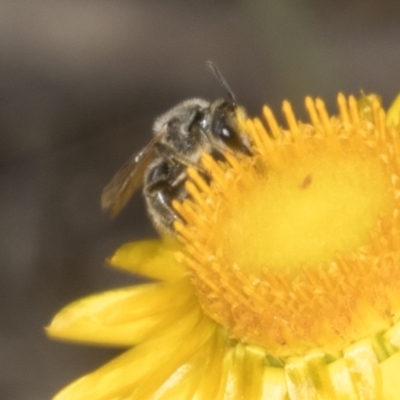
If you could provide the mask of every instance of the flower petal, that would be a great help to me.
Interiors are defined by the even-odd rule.
[[[304,357],[295,357],[289,360],[285,368],[285,372],[289,395],[292,400],[326,398],[335,398],[335,394],[333,385],[327,364],[326,356],[324,352],[314,351]]]
[[[197,386],[196,399],[201,400],[215,399],[216,400],[220,399],[224,388],[225,388],[227,371],[222,369],[223,360],[226,356],[226,353],[229,348],[229,340],[228,335],[220,329],[217,329],[214,336],[209,358],[205,364],[207,365],[207,369],[202,381]]]
[[[285,379],[285,375],[282,368],[266,367],[264,371],[263,388],[264,397],[270,400],[287,400],[288,398],[287,387]]]
[[[188,361],[210,338],[214,331],[214,325],[198,309],[198,313],[193,313],[183,316],[180,322],[160,330],[157,336],[139,345],[123,354],[97,370],[72,383],[56,395],[54,400],[96,400],[129,398],[130,399],[144,399],[143,394],[151,395],[157,391],[162,383],[168,379],[174,372]],[[176,344],[180,344],[177,352]]]
[[[203,374],[209,366],[211,361],[212,335],[215,330],[215,325],[205,318],[203,322],[198,325],[193,335],[198,337],[198,345],[193,347],[191,351],[185,355],[185,349],[179,357],[175,355],[166,363],[150,372],[150,376],[145,380],[141,381],[136,390],[134,398],[139,400],[146,399],[174,399],[178,398],[189,399],[193,398]],[[181,352],[181,346],[179,346],[179,352]],[[178,349],[175,342],[175,349]],[[181,364],[183,360],[185,363]]]
[[[382,382],[384,397],[385,400],[393,400],[398,399],[400,391],[399,370],[400,372],[400,353],[398,352],[387,359],[380,364],[380,368],[382,373]]]
[[[120,247],[116,252],[108,261],[113,266],[127,271],[156,279],[169,281],[180,278],[184,275],[184,270],[181,264],[176,261],[175,256],[176,251],[180,249],[180,245],[171,239],[165,239],[163,240],[149,240],[127,243]]]
[[[172,283],[156,283],[115,290],[92,296],[74,302],[66,307],[57,314],[47,329],[49,336],[60,339],[75,341],[117,346],[129,346],[138,343],[162,327],[178,321],[183,313],[190,313],[193,308],[199,308],[192,289],[187,281],[185,279]]]
[[[400,93],[395,99],[389,109],[387,113],[387,119],[386,117],[387,125],[390,126],[396,126],[399,124],[400,110]]]

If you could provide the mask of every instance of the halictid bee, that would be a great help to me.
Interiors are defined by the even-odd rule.
[[[146,200],[148,212],[157,230],[161,233],[174,234],[173,223],[178,217],[171,204],[172,200],[182,200],[189,196],[185,188],[188,167],[194,167],[207,179],[207,174],[201,166],[200,161],[202,153],[206,152],[223,160],[223,152],[251,154],[250,148],[251,144],[247,136],[239,130],[237,119],[237,112],[244,113],[243,109],[238,105],[231,89],[214,63],[207,62],[219,81],[228,93],[229,100],[218,99],[212,102],[196,98],[182,102],[160,117],[156,119],[153,128],[154,136],[147,146],[133,156],[123,165],[103,191],[101,199],[102,208],[110,211],[113,216],[119,213],[139,187],[143,186],[143,193]]]

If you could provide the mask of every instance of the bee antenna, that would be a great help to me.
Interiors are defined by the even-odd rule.
[[[212,71],[219,82],[222,86],[227,92],[234,105],[236,105],[237,104],[235,96],[232,90],[226,80],[223,76],[221,72],[215,63],[211,61],[207,61],[207,65]]]

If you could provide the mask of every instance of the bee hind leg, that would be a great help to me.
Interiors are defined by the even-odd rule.
[[[172,205],[172,200],[182,198],[182,187],[171,186],[168,182],[164,181],[165,182],[159,182],[146,188],[145,196],[147,204],[147,209],[150,217],[156,229],[161,233],[176,234],[173,225],[176,220],[182,220],[177,214]]]

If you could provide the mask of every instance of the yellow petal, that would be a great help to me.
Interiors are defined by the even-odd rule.
[[[400,382],[399,378],[400,370],[400,353],[398,352],[392,356],[387,359],[380,364],[380,368],[382,373],[382,382],[384,397],[385,400],[396,400],[399,398],[400,390]]]
[[[390,107],[387,113],[386,121],[388,126],[396,126],[399,124],[400,108],[400,93],[395,99],[391,106]]]
[[[381,393],[381,380],[379,374],[378,361],[369,340],[359,342],[345,350],[344,357],[350,373],[352,381],[359,397],[363,399],[375,399],[377,393]]]
[[[223,353],[222,361],[220,365],[221,370],[220,381],[220,385],[219,390],[215,397],[216,400],[224,400],[225,398],[232,399],[236,399],[238,394],[238,383],[233,375],[234,349],[232,346],[227,346],[224,355]]]
[[[225,388],[227,371],[222,369],[223,361],[226,357],[226,353],[229,347],[229,341],[227,335],[219,329],[214,336],[211,350],[207,364],[207,370],[205,375],[204,375],[202,383],[197,385],[196,399],[200,400],[219,399],[221,396],[222,389]],[[220,393],[220,397],[218,397],[218,393]]]
[[[162,386],[151,399],[158,400],[183,400],[192,399],[194,396],[196,382],[198,382],[199,370],[202,366],[197,363],[190,362],[190,363],[182,365]]]
[[[327,364],[326,353],[315,350],[304,357],[297,357],[288,360],[285,370],[286,379],[290,398],[294,400],[328,398],[335,398],[334,388],[333,385]]]
[[[74,302],[66,307],[57,314],[47,329],[49,336],[60,339],[98,344],[118,346],[128,346],[138,343],[162,327],[178,321],[184,312],[190,313],[191,309],[198,307],[191,287],[185,279],[172,284],[162,283],[156,283],[115,290],[92,296]]]
[[[244,359],[243,370],[243,380],[244,384],[243,389],[243,398],[248,399],[261,399],[263,391],[263,379],[265,359],[265,354],[259,347],[253,346],[246,346],[246,354]]]
[[[212,346],[212,334],[216,328],[212,324],[208,325],[209,321],[204,324],[200,324],[192,335],[197,336],[199,341],[198,347],[193,346],[188,354],[185,350],[178,356],[174,355],[168,362],[164,363],[161,368],[156,368],[150,372],[148,379],[140,382],[135,391],[134,399],[175,399],[179,398],[186,399],[192,399],[202,377],[204,370],[209,366],[209,362],[206,361],[210,353]],[[189,343],[194,338],[186,338],[189,339]],[[179,352],[181,352],[181,345],[179,345]],[[186,393],[186,397],[182,396]],[[174,345],[170,343],[171,347]],[[185,343],[184,347],[188,344]],[[184,364],[181,363],[185,360]]]
[[[270,400],[287,400],[288,398],[287,387],[285,379],[285,375],[282,368],[266,367],[264,371],[263,387],[263,391],[264,397]]]
[[[149,392],[156,392],[160,385],[160,380],[166,381],[175,371],[183,365],[207,342],[214,331],[213,325],[198,309],[198,312],[185,315],[178,324],[171,325],[160,331],[158,336],[139,345],[123,354],[97,370],[77,380],[57,394],[53,400],[107,400],[116,398],[143,399],[137,390],[146,385]],[[179,352],[176,346],[179,342]]]
[[[169,281],[181,278],[184,274],[184,268],[175,260],[175,253],[181,247],[174,240],[148,240],[128,243],[120,247],[112,257],[108,261],[112,266],[152,278],[156,279]]]
[[[342,358],[329,365],[329,370],[332,377],[332,381],[334,386],[337,399],[344,400],[358,400],[358,396],[354,388],[349,370],[345,361],[343,358]]]

